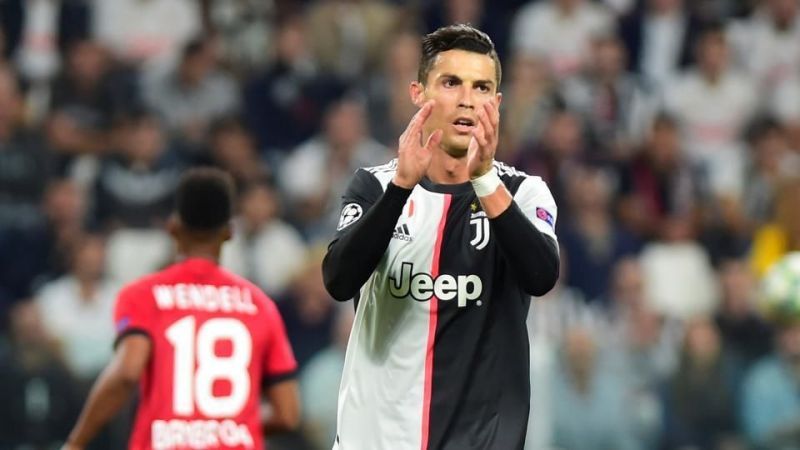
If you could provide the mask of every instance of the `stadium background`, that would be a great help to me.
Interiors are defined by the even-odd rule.
[[[768,424],[769,399],[748,391],[751,372],[760,359],[774,354],[774,327],[756,309],[757,282],[771,262],[800,245],[800,10],[797,0],[455,0],[406,2],[398,0],[0,0],[0,449],[55,449],[73,424],[91,381],[109,358],[114,334],[109,312],[119,285],[169,262],[173,250],[162,228],[179,172],[190,165],[213,164],[232,172],[240,189],[235,238],[224,251],[224,264],[262,286],[279,304],[299,361],[304,414],[302,432],[271,441],[270,449],[324,449],[330,446],[339,376],[352,314],[351,304],[335,305],[321,283],[320,260],[338,217],[338,198],[355,168],[387,161],[414,108],[407,96],[407,84],[416,77],[420,35],[448,22],[471,22],[492,36],[504,64],[500,159],[547,180],[559,206],[558,228],[563,268],[559,286],[533,305],[530,316],[533,397],[528,449],[748,448]],[[93,448],[124,448],[130,412],[107,429]]]

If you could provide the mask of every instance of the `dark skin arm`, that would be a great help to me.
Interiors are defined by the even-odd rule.
[[[137,387],[140,378],[150,359],[152,345],[150,339],[143,335],[133,334],[125,337],[120,341],[113,359],[103,371],[94,385],[78,420],[62,450],[83,450],[107,422],[112,418],[125,406]]]
[[[301,417],[301,412],[299,396],[298,384],[296,380],[286,380],[270,386],[266,389],[266,396],[271,406],[271,411],[265,421],[263,426],[264,434],[267,436],[296,430],[299,425]]]

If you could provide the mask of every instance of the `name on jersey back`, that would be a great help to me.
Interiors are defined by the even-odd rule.
[[[250,290],[235,286],[224,286],[179,283],[174,285],[154,285],[152,289],[157,307],[162,310],[194,310],[208,312],[229,312],[254,315],[258,312],[258,307],[254,304]]]

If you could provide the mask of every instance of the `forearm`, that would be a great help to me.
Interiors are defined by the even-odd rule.
[[[323,275],[326,288],[334,299],[344,301],[352,298],[373,272],[389,245],[393,229],[412,190],[399,187],[390,182],[384,193],[362,218],[351,226],[352,230],[331,244],[323,262]]]
[[[524,291],[530,295],[541,296],[550,290],[555,284],[559,274],[559,258],[557,246],[554,240],[537,229],[513,201],[509,206],[498,215],[490,219],[493,235],[514,274]],[[488,211],[486,215],[491,216]]]
[[[68,443],[79,448],[83,448],[96,436],[100,429],[124,407],[136,387],[136,382],[128,380],[106,369],[91,391],[85,406],[77,422],[68,439]]]

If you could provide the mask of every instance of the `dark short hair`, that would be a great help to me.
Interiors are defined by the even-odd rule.
[[[485,33],[467,24],[458,24],[442,27],[423,37],[421,55],[417,78],[420,83],[425,83],[436,57],[439,53],[451,50],[462,50],[482,54],[491,57],[495,65],[496,82],[499,87],[501,79],[501,65],[494,45],[490,37]]]
[[[228,173],[216,168],[204,167],[187,170],[182,176],[176,192],[176,211],[181,222],[186,228],[195,231],[214,231],[226,225],[232,217],[235,196],[233,179]]]

